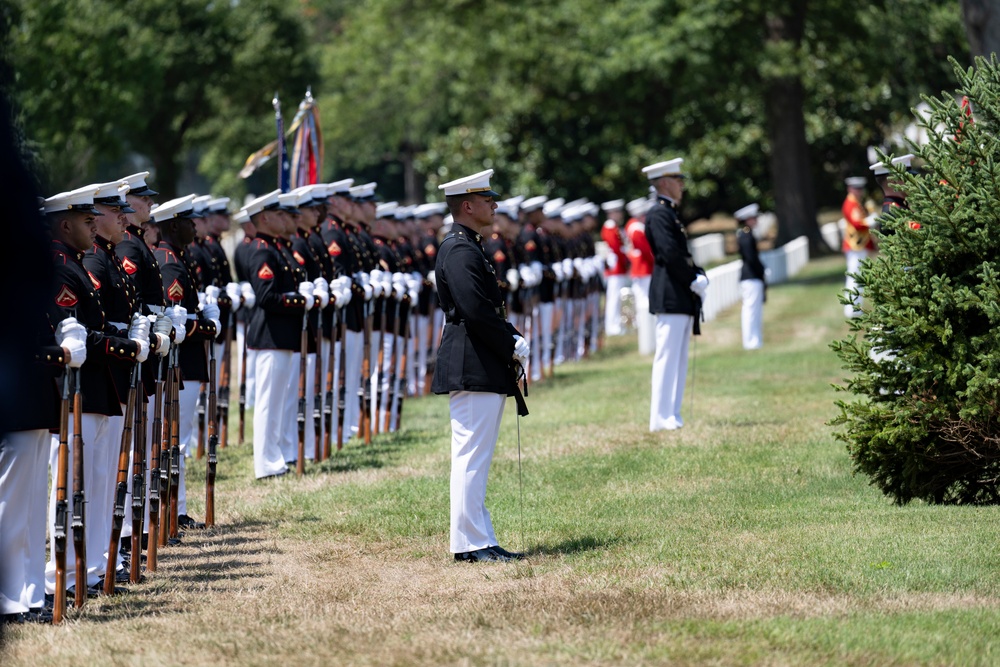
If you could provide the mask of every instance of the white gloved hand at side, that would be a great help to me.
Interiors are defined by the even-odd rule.
[[[526,365],[530,352],[530,347],[527,341],[523,337],[518,335],[513,337],[515,342],[513,358],[519,361],[522,365]]]
[[[232,312],[236,312],[239,308],[240,302],[241,289],[239,283],[231,282],[226,285],[226,293],[232,302]]]
[[[298,285],[298,291],[301,296],[303,296],[306,302],[305,309],[310,310],[313,306],[315,302],[314,291],[314,284],[305,280]]]
[[[243,303],[244,307],[249,308],[253,307],[255,304],[255,293],[250,283],[248,282],[240,283],[240,288],[243,299]]]
[[[176,345],[181,343],[186,339],[187,317],[187,310],[181,306],[173,306],[167,309],[167,313],[172,323],[175,333],[174,341]]]
[[[704,299],[709,285],[709,279],[703,274],[698,274],[695,280],[690,284],[690,289],[697,294],[700,298]]]

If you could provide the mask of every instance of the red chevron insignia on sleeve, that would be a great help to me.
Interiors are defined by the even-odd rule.
[[[174,280],[167,289],[167,296],[170,301],[177,302],[182,302],[184,295],[184,289],[178,279],[174,279]]]
[[[274,278],[274,274],[273,272],[266,262],[261,266],[261,267],[257,273],[258,277],[262,280],[270,280]]]
[[[75,306],[78,302],[78,298],[72,290],[68,286],[64,284],[55,297],[55,301],[58,306],[67,308]]]

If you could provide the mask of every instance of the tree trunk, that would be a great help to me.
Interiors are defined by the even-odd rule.
[[[981,55],[988,58],[991,53],[1000,53],[1000,0],[962,0],[962,14],[970,46],[970,51],[973,56]]]
[[[779,223],[776,244],[780,245],[804,235],[809,239],[811,255],[829,254],[831,250],[822,239],[817,223],[814,191],[803,109],[805,97],[801,78],[794,62],[774,62],[772,72],[764,77],[764,96],[767,131],[771,149],[769,159],[777,215]],[[765,20],[767,45],[776,53],[788,53],[784,43],[791,42],[793,58],[797,58],[804,31],[806,8],[806,0],[792,0],[787,15],[768,15]]]

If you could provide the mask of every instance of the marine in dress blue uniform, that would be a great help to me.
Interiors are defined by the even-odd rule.
[[[487,480],[507,396],[517,394],[514,356],[523,364],[529,355],[528,344],[506,319],[504,301],[491,265],[483,249],[481,231],[492,226],[497,194],[489,186],[492,169],[441,185],[455,222],[439,248],[435,270],[439,297],[446,319],[432,390],[437,394],[448,394],[452,428],[451,515],[451,550],[457,561],[505,561],[521,556],[500,549],[485,502]]]

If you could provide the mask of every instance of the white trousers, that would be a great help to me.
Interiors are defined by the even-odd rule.
[[[529,363],[531,376],[532,381],[538,381],[541,377],[542,370],[541,359],[541,351],[543,347],[542,338],[542,333],[541,303],[532,306],[531,317],[532,325],[531,340],[529,341],[531,352],[531,358]]]
[[[590,343],[590,352],[594,353],[598,351],[598,341],[600,333],[600,292],[596,291],[589,295],[588,300],[590,316],[589,317]]]
[[[197,428],[198,419],[197,408],[198,397],[200,392],[200,382],[186,381],[184,389],[179,391],[179,438],[180,456],[178,494],[178,515],[187,515],[186,504],[186,459],[196,454],[198,433]],[[206,429],[206,444],[207,442],[207,427]]]
[[[550,303],[539,303],[539,309],[541,332],[540,338],[541,340],[541,366],[538,370],[543,374],[552,366],[552,356],[553,352],[552,345],[554,311],[557,303],[554,302]]]
[[[345,410],[343,432],[345,440],[354,435],[359,435],[360,408],[359,391],[361,387],[361,373],[364,354],[364,335],[362,331],[355,332],[347,329],[345,336],[345,345],[346,351],[344,381],[345,401]]]
[[[108,470],[100,469],[100,462],[105,460],[110,427],[108,416],[85,413],[81,415],[81,433],[84,445],[83,470],[85,499],[84,512],[87,558],[87,586],[96,585],[105,571],[106,562],[103,555],[108,545],[109,533],[103,533],[96,527],[98,514],[110,514],[110,509],[94,504],[91,489],[99,488],[108,481]],[[73,490],[73,417],[71,413],[68,432],[67,518],[67,542],[66,555],[67,587],[75,587],[75,552],[71,527]],[[45,593],[55,593],[55,564],[51,554],[45,569]],[[58,436],[51,436],[49,462],[54,478],[58,468]],[[50,489],[48,519],[50,535],[54,534],[56,489],[54,483]]]
[[[238,410],[239,389],[242,376],[243,348],[246,343],[246,327],[244,322],[238,322],[236,326],[236,372],[231,377],[230,405]],[[245,407],[249,409],[253,407],[255,398],[255,380],[256,374],[255,363],[256,349],[247,349],[247,365]]]
[[[605,332],[607,336],[618,336],[623,334],[621,323],[621,291],[627,284],[627,277],[624,275],[611,275],[606,277],[607,284],[606,289],[605,312]]]
[[[256,372],[256,393],[253,420],[254,469],[256,478],[260,478],[283,473],[288,470],[282,448],[286,415],[285,404],[285,395],[292,369],[293,352],[285,350],[258,350],[255,358]],[[294,419],[294,411],[290,417]]]
[[[450,502],[451,506],[450,543],[452,553],[462,553],[481,549],[498,544],[485,501],[489,471],[497,440],[506,397],[499,394],[461,391],[451,393],[449,402],[452,432],[451,453]]]
[[[22,613],[44,605],[46,554],[46,506],[47,466],[51,435],[46,429],[7,433],[0,442],[0,614]]]
[[[742,300],[741,318],[742,340],[744,349],[759,349],[762,345],[762,314],[765,286],[763,280],[741,280],[740,285]]]
[[[856,287],[856,281],[852,274],[859,272],[861,262],[869,257],[871,253],[867,250],[850,250],[845,252],[847,265],[846,270],[845,291],[848,292]],[[846,317],[853,317],[859,315],[861,310],[863,300],[863,296],[859,293],[853,300],[853,304],[848,304],[844,306],[844,313]]]
[[[286,462],[297,461],[298,457],[298,405],[301,352],[294,352],[292,358],[292,371],[288,381],[285,397],[285,422],[286,433],[283,439],[283,450]],[[305,456],[307,460],[315,460],[315,435],[313,419],[313,409],[316,354],[309,353],[306,360],[305,413],[305,433],[304,442]]]
[[[688,360],[688,348],[693,325],[693,317],[689,315],[657,314],[655,327],[656,343],[652,369],[652,380],[650,422],[650,431],[673,430],[682,427],[681,410]]]
[[[649,290],[652,276],[632,277],[632,288],[635,317],[635,323],[638,333],[639,350],[641,354],[648,354],[653,353],[656,345],[655,318],[649,311]]]
[[[417,315],[415,319],[416,335],[416,378],[415,393],[418,395],[423,395],[426,385],[427,379],[428,357],[428,351],[432,343],[431,339],[432,337],[430,329],[430,316],[424,315]]]

